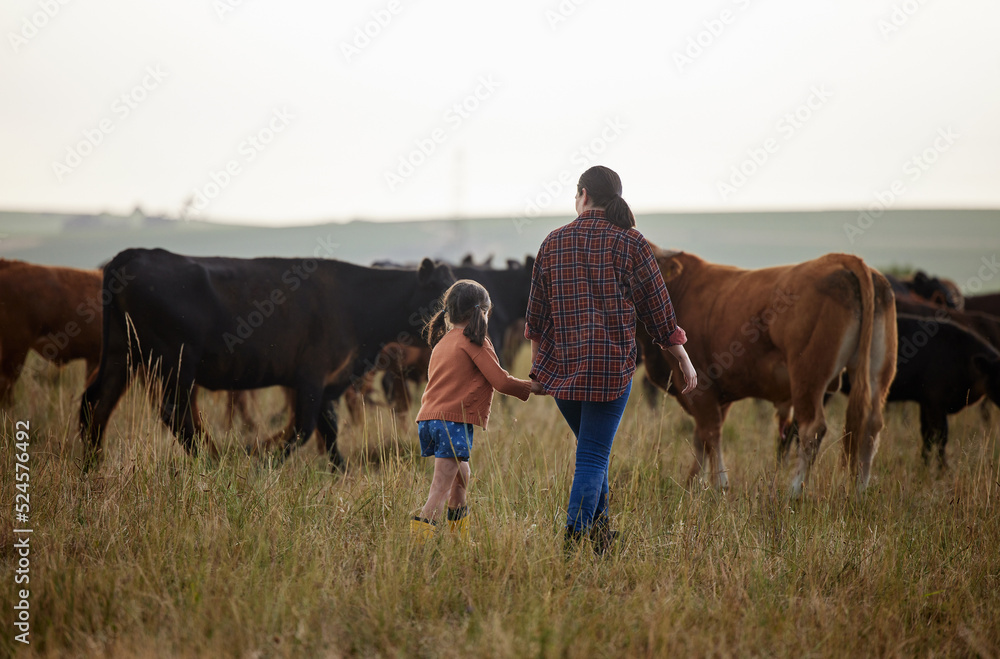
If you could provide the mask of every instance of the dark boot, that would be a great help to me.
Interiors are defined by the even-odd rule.
[[[566,527],[565,531],[563,547],[564,553],[568,556],[575,554],[578,549],[581,542],[586,533],[571,527]]]
[[[610,519],[607,515],[603,515],[595,519],[594,523],[589,530],[589,535],[594,551],[598,555],[603,555],[612,548],[618,536],[618,531],[610,529]]]

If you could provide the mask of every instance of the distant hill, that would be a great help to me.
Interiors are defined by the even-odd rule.
[[[520,259],[536,252],[540,242],[550,230],[573,219],[570,215],[535,219],[487,218],[389,222],[360,221],[282,228],[251,227],[148,217],[137,211],[130,216],[0,212],[0,256],[45,264],[95,268],[126,247],[159,247],[190,255],[269,256],[321,256],[365,264],[382,259],[412,263],[425,256],[454,261],[471,252],[480,261],[493,254],[495,265],[502,266],[507,258]],[[859,217],[859,211],[729,213],[664,213],[637,216],[637,227],[655,244],[697,253],[709,260],[753,268],[801,261],[829,252],[856,253],[878,268],[918,268],[955,280],[964,289],[984,266],[983,290],[1000,290],[1000,275],[987,267],[1000,256],[1000,210],[887,210],[880,216]]]

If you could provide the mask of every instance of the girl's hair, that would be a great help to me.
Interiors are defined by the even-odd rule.
[[[452,284],[441,297],[441,307],[424,326],[423,335],[432,349],[447,332],[446,322],[457,323],[468,322],[463,334],[473,343],[482,347],[487,331],[487,316],[491,310],[491,301],[487,290],[477,282],[466,279],[461,279]]]
[[[628,205],[621,196],[622,190],[622,184],[619,175],[609,168],[602,166],[594,166],[585,171],[580,177],[577,187],[578,196],[585,188],[595,207],[604,209],[607,220],[622,228],[627,229],[635,226],[634,216]]]

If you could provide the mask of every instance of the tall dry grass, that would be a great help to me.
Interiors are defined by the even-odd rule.
[[[471,493],[473,547],[445,538],[424,547],[412,543],[406,522],[425,498],[432,465],[419,457],[413,428],[396,429],[384,410],[369,409],[363,427],[343,426],[341,447],[350,464],[344,474],[331,474],[311,443],[280,467],[246,457],[239,448],[248,434],[239,430],[222,439],[227,449],[218,463],[187,458],[135,386],[113,416],[102,467],[83,475],[75,426],[83,375],[79,366],[61,371],[43,366],[18,385],[14,407],[3,413],[3,464],[0,487],[5,512],[13,507],[13,423],[31,420],[31,642],[28,648],[14,642],[11,615],[15,593],[11,524],[2,525],[0,602],[5,613],[0,653],[22,656],[223,656],[246,657],[343,656],[997,656],[1000,651],[1000,524],[997,513],[1000,461],[996,410],[989,425],[974,408],[952,418],[951,472],[939,477],[920,464],[916,407],[891,407],[867,496],[852,496],[839,463],[843,400],[830,405],[831,428],[803,501],[789,504],[783,493],[791,471],[774,465],[776,423],[769,408],[748,400],[733,406],[723,441],[732,487],[727,493],[686,486],[692,424],[672,400],[659,398],[651,408],[637,386],[616,441],[611,471],[613,518],[622,535],[618,550],[600,559],[587,550],[564,556],[561,533],[573,462],[572,438],[550,399],[495,401],[490,431],[476,436]],[[266,431],[282,425],[283,394],[270,390],[258,398],[256,412]],[[203,399],[205,413],[221,434],[222,399]]]

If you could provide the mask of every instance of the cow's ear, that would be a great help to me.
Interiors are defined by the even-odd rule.
[[[913,278],[913,282],[917,285],[926,285],[930,283],[928,275],[922,270],[918,270],[915,274]]]
[[[535,261],[535,257],[530,255],[525,258],[525,268],[532,272]]]
[[[679,276],[683,270],[683,264],[677,259],[672,257],[663,264],[661,262],[661,270],[664,281],[668,282]]]
[[[426,257],[421,262],[418,271],[418,281],[421,285],[431,283],[436,267],[434,261]]]

